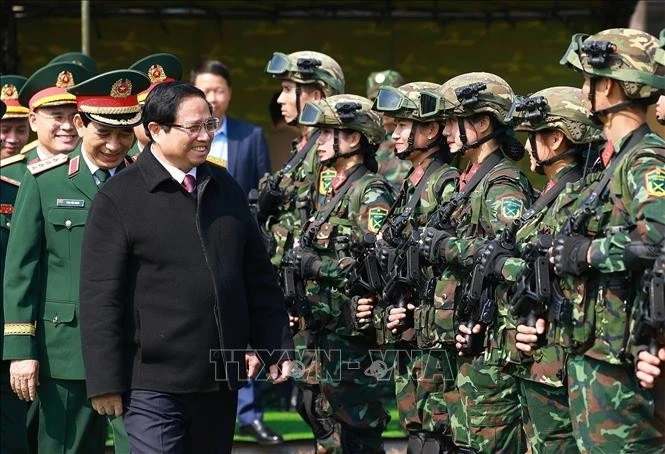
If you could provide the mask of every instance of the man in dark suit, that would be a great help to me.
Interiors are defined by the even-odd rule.
[[[144,106],[143,123],[151,140],[135,163],[104,186],[93,202],[83,238],[81,285],[81,330],[87,389],[93,408],[101,414],[123,414],[133,453],[174,452],[230,453],[236,409],[236,391],[246,377],[244,352],[248,344],[255,348],[275,384],[286,380],[290,372],[289,353],[279,349],[293,349],[284,302],[256,224],[250,214],[244,192],[225,169],[206,162],[212,135],[218,126],[203,93],[185,82],[165,82],[154,87]]]
[[[259,179],[271,169],[268,147],[261,128],[253,124],[235,119],[226,115],[232,95],[231,80],[230,72],[226,65],[216,60],[206,60],[191,72],[190,82],[205,93],[207,101],[211,104],[213,111],[213,116],[220,119],[220,125],[214,136],[208,160],[226,167],[229,172],[236,180],[247,194],[252,188],[257,188]]]

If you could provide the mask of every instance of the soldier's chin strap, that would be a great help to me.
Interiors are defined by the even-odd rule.
[[[287,123],[288,125],[293,126],[297,126],[298,124],[298,119],[300,115],[301,111],[300,99],[301,97],[302,91],[301,84],[297,83],[296,84],[295,94],[296,96],[295,103],[297,112],[295,118],[291,121]]]
[[[591,120],[597,125],[602,126],[602,121],[601,117],[607,116],[609,114],[624,110],[637,103],[634,99],[627,99],[619,103],[604,109],[596,110],[595,103],[596,99],[595,92],[598,77],[590,77],[589,92],[588,97],[591,107],[588,117]]]
[[[577,148],[572,148],[560,154],[545,160],[539,160],[537,150],[537,145],[535,137],[535,133],[529,133],[528,138],[531,148],[530,152],[532,157],[536,163],[535,172],[541,175],[544,175],[544,168],[570,156],[572,156],[577,153]]]
[[[457,116],[460,139],[463,145],[456,153],[462,156],[469,150],[477,147],[490,140],[503,134],[504,134],[504,130],[501,128],[497,128],[490,134],[481,138],[470,144],[469,145],[464,122],[464,118]]]
[[[411,154],[417,151],[420,151],[424,153],[436,147],[441,145],[441,136],[440,134],[432,141],[424,147],[414,147],[415,136],[417,125],[414,121],[407,141],[407,148],[400,152],[396,152],[395,154],[398,158],[402,160],[406,160]]]
[[[363,154],[364,152],[361,146],[357,149],[348,153],[340,154],[339,149],[339,129],[333,129],[333,156],[325,160],[321,160],[321,164],[329,168],[337,159],[342,158],[348,158],[357,155]]]

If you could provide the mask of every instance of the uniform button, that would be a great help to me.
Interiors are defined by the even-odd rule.
[[[12,226],[11,225],[9,221],[5,223],[7,224],[6,225],[8,228]]]
[[[57,324],[58,320],[58,316],[56,316],[58,315],[54,316],[52,322],[55,324]]]
[[[72,225],[72,221],[70,220],[66,220],[65,223],[65,227],[69,229]]]
[[[442,296],[443,300],[446,300],[447,298],[447,293],[443,293]]]

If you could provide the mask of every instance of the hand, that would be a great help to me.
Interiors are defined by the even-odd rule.
[[[292,328],[296,327],[298,325],[300,318],[289,314],[289,327]]]
[[[386,271],[390,270],[395,259],[396,253],[396,249],[388,243],[382,239],[377,239],[375,246],[375,253],[378,260],[380,266],[382,270]]]
[[[373,305],[374,302],[372,298],[360,298],[357,303],[355,316],[358,320],[358,324],[364,324],[370,322],[369,318],[371,318],[374,306]]]
[[[465,324],[460,324],[458,328],[459,333],[456,336],[456,347],[459,356],[463,356],[464,354],[463,350],[466,346],[467,342],[466,337],[472,334],[477,334],[481,332],[483,328],[481,324],[475,324],[471,330]]]
[[[587,255],[592,240],[579,234],[574,234],[570,236],[560,235],[554,239],[553,246],[550,250],[550,261],[554,266],[554,270],[557,275],[561,275],[570,274],[578,276],[588,269]]]
[[[660,348],[657,356],[651,354],[645,350],[639,352],[636,367],[636,376],[639,381],[641,387],[648,389],[653,388],[655,380],[662,375],[662,365],[665,364],[665,348]]]
[[[93,408],[99,415],[118,416],[123,414],[122,398],[120,393],[112,393],[91,397],[91,403]]]
[[[526,355],[532,356],[534,352],[539,339],[539,335],[542,335],[545,331],[546,323],[544,319],[540,318],[536,320],[536,326],[534,327],[521,324],[517,326],[516,343],[516,348]]]
[[[246,370],[248,378],[255,378],[261,368],[261,362],[256,354],[252,353],[245,353],[245,360]]]
[[[432,227],[426,227],[422,232],[420,237],[419,246],[420,255],[430,263],[435,265],[442,262],[441,245],[442,241],[447,238],[453,236],[445,230],[439,230]]]
[[[407,310],[411,311],[415,311],[415,306],[409,303],[406,308],[391,307],[389,312],[387,318],[386,328],[390,330],[393,334],[397,334],[397,327],[402,319],[405,319],[407,316]]]
[[[16,394],[20,400],[29,401],[34,401],[37,395],[36,388],[39,384],[39,362],[36,360],[29,359],[25,360],[12,360],[10,364],[10,384],[12,389]]]
[[[299,272],[302,279],[314,279],[318,277],[321,264],[321,259],[317,253],[311,248],[298,247],[293,250],[293,254],[295,258],[295,265]]]
[[[280,365],[274,364],[269,366],[269,379],[273,384],[277,384],[285,382],[289,378],[291,374],[292,366],[292,362],[289,360],[284,360]]]
[[[507,258],[512,257],[513,255],[513,251],[507,249],[501,245],[500,241],[496,240],[491,240],[475,253],[480,260],[477,260],[490,275],[496,279],[502,278],[502,268]]]

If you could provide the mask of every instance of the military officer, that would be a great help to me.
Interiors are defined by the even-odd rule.
[[[370,349],[376,345],[373,333],[360,332],[347,323],[351,301],[344,290],[345,277],[350,261],[348,255],[360,244],[363,233],[378,233],[393,200],[391,188],[385,179],[375,174],[377,167],[374,154],[384,134],[379,122],[379,115],[371,110],[371,101],[355,95],[341,94],[305,104],[299,118],[299,124],[318,127],[321,132],[317,142],[317,152],[322,165],[333,168],[336,174],[324,205],[313,215],[294,254],[301,278],[310,281],[307,292],[312,308],[311,324],[317,327],[317,347],[324,353],[319,357],[321,372],[320,381],[322,390],[330,403],[335,420],[340,424],[341,445],[344,453],[383,453],[381,434],[390,420],[384,406],[384,399],[392,394],[392,380],[372,365],[378,359],[370,354]]]
[[[181,80],[183,71],[181,62],[176,56],[166,53],[158,53],[144,57],[133,64],[128,68],[146,74],[151,83],[148,89],[138,94],[138,102],[143,106],[150,91],[159,83],[171,81]],[[127,155],[135,159],[149,142],[148,138],[143,125],[139,124],[133,129],[137,140]]]
[[[582,90],[585,109],[592,119],[602,125],[608,143],[601,155],[603,167],[602,178],[576,199],[573,226],[556,236],[550,259],[558,276],[581,276],[587,283],[580,289],[586,297],[573,306],[573,347],[567,362],[569,401],[578,448],[584,452],[594,450],[606,452],[665,452],[665,427],[662,412],[663,402],[657,400],[655,391],[641,387],[635,377],[634,360],[652,356],[648,350],[652,342],[656,351],[663,343],[648,333],[643,335],[648,297],[642,292],[644,263],[634,251],[636,244],[649,246],[662,244],[665,232],[665,140],[650,130],[646,122],[647,106],[654,104],[665,89],[665,33],[660,41],[646,32],[630,29],[608,29],[592,35],[575,34],[561,62],[582,72],[584,79]]]
[[[29,109],[19,104],[18,97],[19,91],[27,79],[25,77],[17,75],[2,75],[0,78],[0,99],[6,106],[6,112],[2,118],[0,133],[2,144],[0,148],[0,161],[18,154],[28,141],[29,133],[28,115]]]
[[[395,119],[388,114],[382,113],[382,120],[386,135],[385,139],[378,148],[376,155],[376,159],[379,166],[378,173],[384,176],[391,184],[395,191],[399,191],[405,178],[411,167],[408,162],[397,158],[394,153],[394,142],[392,138],[392,134],[396,126]],[[378,93],[381,86],[390,86],[395,88],[404,85],[405,81],[402,75],[398,72],[391,69],[381,71],[373,72],[368,76],[367,83],[367,98],[374,101]]]
[[[409,434],[407,449],[412,454],[434,452],[441,453],[454,451],[447,401],[457,400],[449,394],[457,394],[455,386],[456,354],[453,347],[429,350],[434,345],[418,345],[417,334],[422,329],[417,324],[403,323],[397,334],[398,320],[407,319],[407,314],[422,304],[432,306],[424,289],[435,278],[429,270],[408,287],[396,286],[384,292],[385,302],[374,309],[372,300],[359,299],[357,317],[373,317],[377,334],[377,342],[387,344],[396,349],[395,388],[400,424]],[[420,93],[427,90],[434,91],[439,85],[429,82],[414,82],[395,88],[382,86],[372,109],[391,116],[397,124],[392,135],[395,157],[410,164],[412,168],[404,182],[381,233],[381,240],[376,244],[383,271],[391,280],[402,274],[403,266],[394,264],[395,248],[398,244],[397,238],[409,241],[414,228],[424,227],[439,203],[446,203],[455,191],[459,174],[458,170],[448,164],[451,156],[443,135],[443,126],[436,120],[422,117],[420,113]]]
[[[76,113],[69,119],[66,111],[48,110],[51,116],[62,115],[61,123],[70,122],[83,141],[71,154],[59,153],[48,159],[29,165],[17,197],[8,246],[4,279],[4,359],[10,361],[10,382],[13,390],[23,401],[32,401],[39,394],[39,452],[65,452],[78,453],[99,452],[104,447],[106,423],[104,418],[95,414],[86,396],[85,381],[81,352],[78,312],[79,271],[82,235],[89,207],[99,187],[125,165],[125,157],[134,139],[132,128],[142,119],[136,94],[149,87],[149,81],[141,72],[122,70],[103,74],[67,88],[53,87],[38,91],[36,81],[26,83],[21,93],[33,110],[39,109],[44,96],[76,101],[76,107],[67,106]],[[120,420],[113,428],[123,428]],[[69,145],[70,139],[61,140]]]
[[[66,91],[67,89],[89,78],[90,74],[84,67],[74,63],[66,62],[59,62],[44,66],[30,76],[19,93],[19,102],[30,109],[29,117],[30,127],[37,135],[36,147],[29,150],[22,150],[26,157],[27,164],[31,164],[54,156],[61,153],[70,153],[78,144],[80,139],[72,122],[76,109],[75,97]]]
[[[0,399],[2,403],[0,407],[0,451],[22,454],[27,452],[26,418],[27,404],[18,399],[11,389],[9,381],[9,362],[1,361],[0,366]],[[23,142],[27,141],[27,115],[28,109],[17,104],[18,93],[15,84],[9,82],[6,76],[1,76],[0,81],[2,99],[0,106],[2,135],[0,135],[0,147],[4,150],[6,138],[14,142],[11,148],[17,147],[20,151],[20,121],[26,130]],[[14,204],[19,185],[19,181],[5,175],[6,170],[10,165],[24,161],[24,155],[15,154],[0,159],[0,268],[4,270],[5,266],[5,257]],[[3,304],[3,293],[0,287],[0,311]],[[21,83],[21,79],[17,76],[12,82]],[[13,114],[6,113],[9,109],[13,110]],[[5,120],[9,116],[13,116],[11,120]],[[11,124],[6,130],[6,122]],[[0,322],[4,318],[0,312]],[[0,356],[2,351],[0,344]]]

